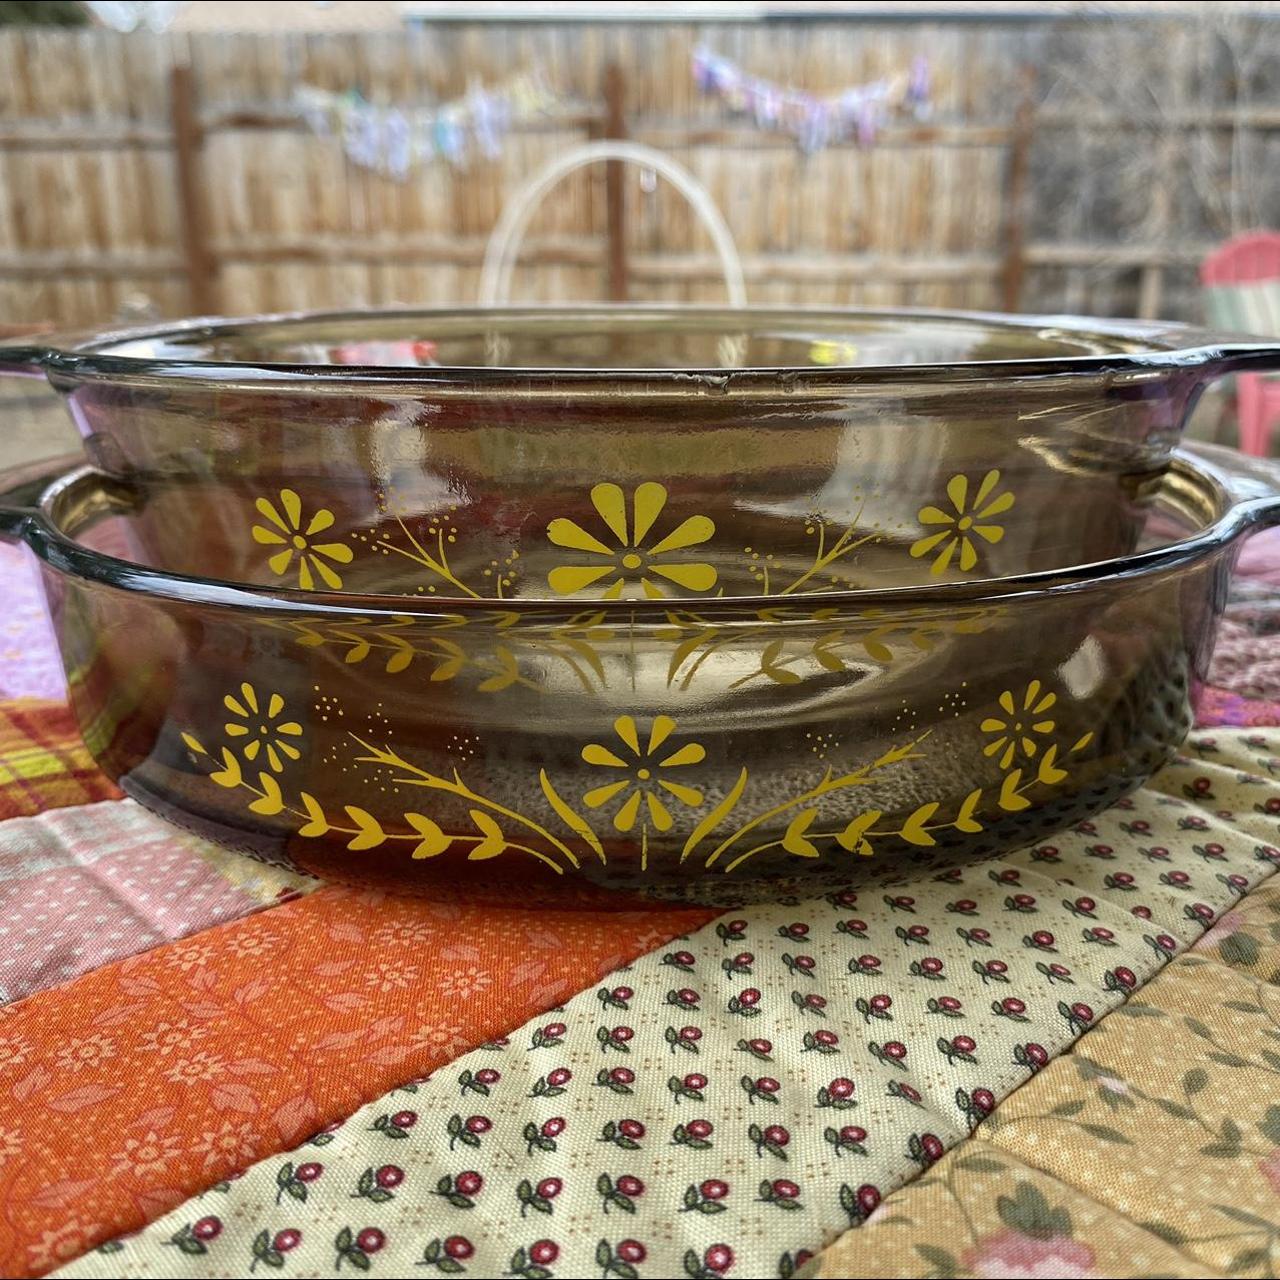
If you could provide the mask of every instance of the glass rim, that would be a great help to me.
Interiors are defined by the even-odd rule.
[[[404,387],[443,395],[546,394],[575,398],[617,391],[688,396],[717,392],[835,394],[862,386],[947,383],[1088,374],[1138,378],[1207,366],[1280,366],[1280,341],[1218,333],[1182,323],[905,307],[730,307],[718,304],[603,303],[582,305],[526,304],[504,306],[400,307],[295,312],[239,317],[199,317],[170,323],[50,336],[41,342],[0,347],[0,371],[56,376],[73,382],[103,380],[137,385],[174,380],[198,384],[341,394],[353,387]],[[173,355],[147,356],[116,353],[110,348],[150,340],[223,337],[290,325],[351,323],[355,341],[361,325],[417,317],[426,322],[473,325],[470,336],[481,336],[486,322],[514,326],[523,321],[574,320],[624,333],[630,325],[639,331],[664,322],[690,334],[715,326],[726,336],[733,336],[733,324],[885,322],[982,326],[994,335],[1049,331],[1116,345],[1115,351],[927,362],[814,365],[599,367],[508,365],[395,366],[260,360],[210,360]]]
[[[154,569],[89,548],[58,527],[48,510],[59,494],[76,484],[104,476],[88,465],[66,472],[49,471],[23,489],[40,493],[32,507],[0,507],[0,533],[25,543],[44,564],[68,577],[171,602],[285,616],[329,616],[345,619],[436,619],[450,615],[527,615],[560,621],[587,613],[652,621],[675,611],[734,621],[750,616],[780,623],[809,621],[818,610],[835,615],[869,609],[925,608],[1006,602],[1020,598],[1039,599],[1157,577],[1198,563],[1228,548],[1240,536],[1266,524],[1280,523],[1280,489],[1265,493],[1239,487],[1251,473],[1215,463],[1214,457],[1179,450],[1159,483],[1164,487],[1177,477],[1194,485],[1212,502],[1216,517],[1188,537],[1121,557],[1007,576],[961,581],[838,590],[801,597],[755,595],[619,600],[537,597],[492,598],[431,596],[428,608],[422,597],[367,593],[316,591],[243,583]],[[791,616],[762,617],[795,609]]]

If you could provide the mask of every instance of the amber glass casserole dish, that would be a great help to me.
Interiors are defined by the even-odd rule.
[[[268,589],[158,571],[109,554],[126,540],[137,497],[89,468],[17,484],[0,500],[0,531],[36,551],[85,740],[106,772],[140,802],[215,840],[331,878],[471,896],[579,899],[653,894],[723,901],[821,888],[914,862],[987,855],[1087,817],[1142,781],[1164,761],[1189,727],[1239,538],[1280,516],[1271,475],[1200,451],[1181,455],[1139,501],[1146,515],[1138,550],[1119,560],[989,579],[848,590],[814,596],[572,602],[454,598],[445,606],[420,599]]]
[[[525,900],[666,895],[720,901],[819,888],[917,861],[987,855],[1084,818],[1143,780],[1166,759],[1188,728],[1238,540],[1280,511],[1269,471],[1211,451],[1173,452],[1199,387],[1225,370],[1274,364],[1277,349],[1167,328],[957,315],[580,310],[387,314],[208,324],[2,354],[10,369],[41,370],[66,394],[91,462],[8,479],[0,530],[36,551],[86,740],[105,770],[138,800],[219,841],[340,880]]]
[[[1229,341],[1185,327],[1047,317],[1003,317],[924,312],[795,311],[586,307],[384,312],[203,322],[0,351],[0,369],[45,375],[64,396],[95,467],[146,496],[129,532],[131,554],[154,568],[263,585],[448,597],[530,597],[785,595],[910,582],[923,567],[932,581],[997,576],[1128,554],[1140,531],[1126,499],[1166,464],[1203,385],[1226,372],[1280,364],[1280,345]],[[639,499],[639,530],[601,524],[602,485]],[[555,521],[582,531],[574,548],[546,536]],[[244,532],[264,518],[283,542],[253,541]],[[372,545],[390,549],[377,561],[358,553]],[[621,552],[611,573],[604,553]]]

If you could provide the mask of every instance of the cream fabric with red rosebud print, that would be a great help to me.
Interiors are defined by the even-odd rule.
[[[342,1127],[206,1192],[133,1237],[105,1246],[59,1272],[73,1276],[238,1275],[433,1274],[640,1277],[788,1276],[822,1244],[868,1216],[887,1192],[934,1163],[1007,1095],[1181,951],[1280,860],[1280,794],[1271,736],[1230,732],[1201,737],[1146,790],[1048,844],[937,876],[735,912],[583,992],[557,1011],[358,1112]]]

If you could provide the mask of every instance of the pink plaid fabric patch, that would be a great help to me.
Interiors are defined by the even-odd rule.
[[[184,833],[127,800],[98,802],[0,822],[0,1003],[16,1000],[108,963],[238,917],[297,894],[314,883],[251,862]]]
[[[0,583],[3,587],[5,605],[4,616],[0,623],[0,699],[35,698],[63,700],[66,695],[66,684],[39,583],[35,560],[25,548],[0,545]]]

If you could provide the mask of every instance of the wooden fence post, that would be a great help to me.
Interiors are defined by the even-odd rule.
[[[209,246],[206,208],[202,169],[203,131],[197,115],[193,74],[190,65],[175,65],[171,73],[171,116],[174,141],[174,158],[183,253],[187,274],[190,305],[193,313],[200,316],[218,311],[217,262]]]
[[[1035,125],[1035,69],[1027,65],[1023,71],[1023,92],[1016,112],[1012,137],[1006,197],[1003,262],[1001,272],[1001,304],[1006,313],[1019,311],[1025,269],[1026,205],[1030,155]]]
[[[606,163],[606,207],[608,250],[608,296],[611,301],[625,302],[629,295],[629,274],[626,243],[624,169],[623,162],[609,159]],[[625,81],[621,65],[611,61],[605,69],[603,88],[605,103],[605,118],[604,137],[608,139],[625,139],[627,135],[625,115]]]

